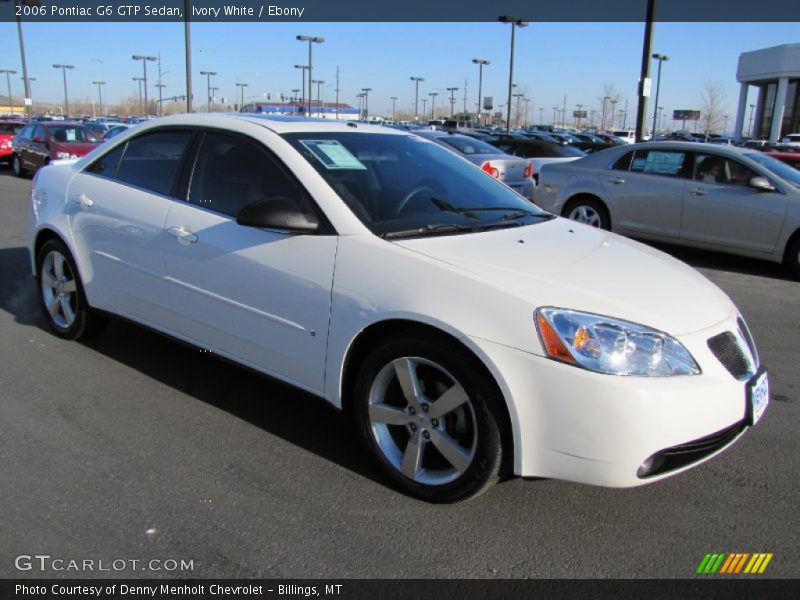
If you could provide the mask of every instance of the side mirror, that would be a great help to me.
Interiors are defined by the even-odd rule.
[[[237,215],[236,221],[239,225],[252,227],[285,230],[293,233],[306,234],[315,233],[319,228],[319,221],[315,214],[306,214],[297,203],[287,198],[278,196],[255,201],[242,208]]]
[[[775,191],[775,187],[765,177],[757,176],[752,178],[748,182],[748,186],[753,189],[760,192],[771,192]]]

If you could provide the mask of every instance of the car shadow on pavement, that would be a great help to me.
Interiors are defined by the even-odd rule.
[[[789,281],[794,281],[793,275],[789,268],[783,264],[775,263],[768,261],[722,253],[708,250],[703,250],[652,242],[647,241],[647,244],[672,256],[684,262],[697,269],[710,269],[782,280]]]
[[[139,372],[143,375],[228,413],[321,457],[381,484],[388,485],[381,473],[370,461],[357,441],[354,429],[348,417],[321,399],[273,379],[225,360],[207,351],[182,343],[133,323],[117,318],[110,320],[106,329],[93,338],[80,342],[85,346]],[[0,310],[10,313],[18,324],[32,326],[48,331],[37,303],[35,283],[30,274],[27,248],[17,247],[0,249],[0,271],[10,284],[0,292]]]

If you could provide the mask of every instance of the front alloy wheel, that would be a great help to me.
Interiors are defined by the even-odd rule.
[[[419,338],[406,338],[385,343],[374,351],[364,365],[356,387],[356,418],[365,441],[389,476],[403,490],[422,499],[435,502],[452,502],[476,496],[497,480],[501,460],[500,435],[493,411],[488,407],[496,405],[498,394],[473,357],[453,344],[443,345]]]

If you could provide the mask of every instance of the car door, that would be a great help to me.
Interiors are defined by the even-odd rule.
[[[693,180],[687,188],[681,232],[681,237],[690,241],[710,244],[720,249],[739,248],[757,252],[772,253],[775,249],[787,209],[786,195],[779,191],[767,192],[757,190],[749,186],[750,179],[763,176],[736,159],[713,153],[696,153]]]
[[[185,202],[172,204],[167,219],[166,269],[172,305],[179,333],[198,344],[317,393],[324,390],[324,366],[337,236],[329,234],[295,235],[285,231],[271,230],[239,225],[234,218],[240,209],[254,201],[277,197],[286,198],[310,211],[317,212],[306,192],[286,168],[262,143],[241,135],[209,131],[204,136],[199,147]]]
[[[168,209],[173,202],[180,168],[193,134],[191,130],[159,130],[146,133],[116,147],[98,158],[75,176],[69,186],[67,196],[71,225],[77,248],[84,254],[82,264],[89,265],[90,272],[82,274],[91,305],[143,322],[161,329],[171,329],[172,324],[168,288],[165,280],[164,247],[168,235],[164,229]]]
[[[680,149],[660,148],[654,149],[640,148],[625,154],[608,169],[601,172],[601,183],[611,206],[612,216],[615,231],[661,238],[675,238],[679,237],[684,192],[687,181],[687,173],[691,173],[691,158],[688,152]]]

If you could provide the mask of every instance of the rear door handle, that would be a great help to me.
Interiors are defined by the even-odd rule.
[[[70,199],[70,203],[76,207],[85,209],[89,208],[93,206],[93,201],[86,195],[81,193],[73,196]]]
[[[609,182],[616,184],[621,184],[625,183],[625,179],[616,177],[614,177],[609,179]]]
[[[706,195],[707,193],[707,191],[705,189],[701,188],[697,188],[693,190],[692,189],[692,193],[698,196]]]
[[[186,245],[198,242],[198,236],[195,234],[188,231],[183,227],[174,226],[170,226],[167,230],[169,234],[176,238],[179,243]]]

